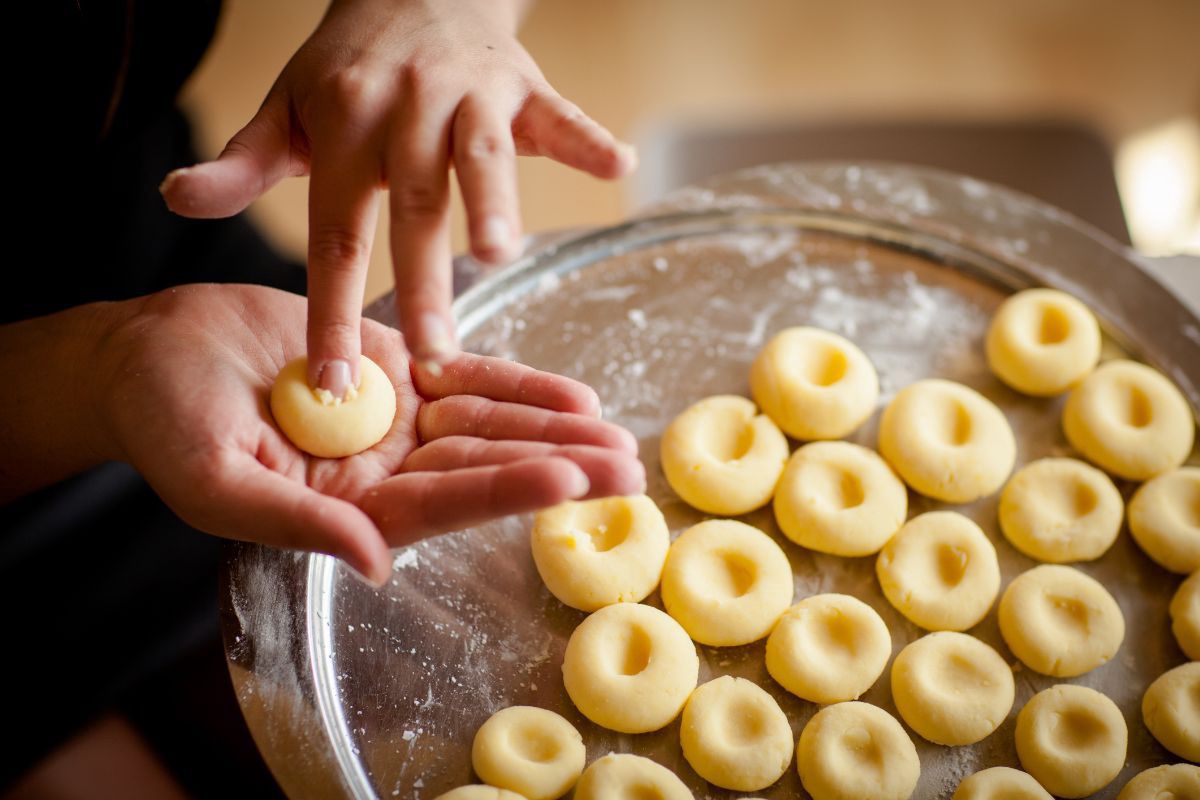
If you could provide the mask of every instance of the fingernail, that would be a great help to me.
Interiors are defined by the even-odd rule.
[[[344,399],[352,382],[350,363],[342,359],[336,359],[326,363],[319,375],[318,388],[327,391],[334,398],[338,400]]]
[[[418,317],[417,324],[420,344],[417,354],[420,361],[433,361],[440,365],[452,360],[457,352],[445,321],[440,315],[432,312],[424,312]]]
[[[572,499],[578,499],[582,498],[588,494],[590,490],[590,481],[585,473],[577,466],[574,467],[568,486],[568,496]]]
[[[478,244],[482,250],[499,254],[507,254],[512,246],[512,230],[508,221],[500,215],[491,215],[485,219],[482,225]]]
[[[160,194],[165,194],[178,178],[188,173],[191,169],[186,167],[174,170],[168,173],[158,187]]]
[[[628,143],[618,142],[618,148],[623,159],[630,163],[631,169],[636,167],[638,163],[638,155],[636,147]]]

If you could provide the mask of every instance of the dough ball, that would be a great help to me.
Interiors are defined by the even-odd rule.
[[[1042,565],[1029,570],[1014,579],[1001,598],[998,615],[1000,631],[1007,645],[1024,664],[1037,672],[1056,677],[1073,677],[1081,675],[1109,661],[1119,650],[1124,637],[1125,625],[1121,610],[1112,596],[1099,582],[1074,568],[1055,565]]]
[[[1046,458],[1032,462],[1017,472],[1004,488],[999,504],[999,520],[1004,535],[1015,548],[1034,559],[1054,563],[1094,560],[1104,554],[1117,538],[1123,518],[1124,505],[1119,491],[1105,473],[1079,460],[1068,458]]]
[[[1200,467],[1184,467],[1158,476],[1140,487],[1131,500],[1129,507],[1129,526],[1131,534],[1142,550],[1161,566],[1173,572],[1185,574],[1200,570]]]
[[[1200,571],[1197,571],[1181,583],[1174,595],[1168,609],[1172,623],[1172,630],[1180,647],[1190,660],[1200,661]]]
[[[1118,707],[1105,695],[1084,686],[1060,684],[1035,694],[1018,714],[1015,735],[1016,749],[1022,766],[1048,791],[1057,797],[1080,798],[1093,794],[1108,785],[1120,772],[1125,762],[1128,734],[1125,721]]]
[[[688,504],[704,512],[727,516],[741,515],[761,507],[770,501],[789,453],[787,439],[770,418],[761,414],[750,400],[736,396],[724,395],[707,398],[692,405],[673,420],[663,435],[660,448],[662,467],[670,486]]]
[[[841,556],[862,556],[876,553],[895,533],[904,522],[907,511],[907,489],[881,457],[869,449],[847,442],[815,442],[799,448],[791,457],[776,490],[774,512],[781,529],[790,540],[810,549]]]
[[[649,497],[642,495],[565,503],[542,511],[535,516],[531,537],[532,555],[540,576],[552,594],[568,606],[587,612],[618,602],[639,602],[658,586],[670,541],[670,534],[662,513]]]
[[[793,594],[793,577],[787,557],[771,537],[749,525],[734,520],[709,520],[693,526],[680,535],[670,547],[662,577],[661,594],[665,609],[697,642],[715,646],[743,645],[766,636],[785,609],[790,605]]]
[[[881,420],[879,436],[879,450],[908,485],[921,494],[950,503],[966,503],[993,493],[1001,487],[1012,470],[1016,455],[1016,443],[1009,423],[999,408],[978,392],[964,385],[940,379],[926,379],[913,384],[900,391],[885,408]]]
[[[870,416],[878,399],[879,389],[877,374],[871,362],[859,348],[846,339],[828,331],[809,327],[795,327],[781,331],[760,351],[751,368],[750,381],[752,395],[758,404],[787,434],[802,440],[836,439],[849,435]]]
[[[650,759],[634,755],[612,753],[595,761],[585,769],[575,788],[574,800],[693,800],[693,795],[687,787],[673,772]]]
[[[584,767],[586,751],[581,735],[566,719],[547,709],[528,706],[512,706],[496,712],[477,730],[472,749],[472,762],[476,774],[488,784],[517,792],[530,800],[553,800],[566,794],[575,783]]]
[[[1143,364],[1126,360],[1112,360],[1100,366],[1070,393],[1063,412],[1063,429],[1071,445],[1089,460],[1110,473],[1132,480],[1145,480],[1180,466],[1193,447],[1194,425],[1191,409],[1181,393],[1172,382],[1159,372]]]
[[[892,694],[900,715],[916,733],[937,744],[953,746],[975,744],[992,733],[1005,721],[1014,704],[1015,684],[1010,666],[995,650],[975,637],[955,632],[934,632],[909,644],[896,656],[891,673]]]
[[[1159,766],[1142,771],[1127,783],[1118,796],[1116,800],[1195,800],[1200,797],[1200,767],[1188,764],[1172,764]]]
[[[1169,751],[1189,761],[1200,762],[1200,661],[1193,661],[1174,668],[1164,673],[1151,684],[1143,697],[1142,710],[1143,719],[1148,730]]]
[[[1066,293],[1051,289],[1031,289],[1016,293],[1005,301],[997,311],[988,330],[985,343],[987,360],[994,374],[1017,391],[1036,396],[1053,396],[1066,391],[1090,373],[1099,360],[1101,345],[1100,329],[1096,318],[1084,304]]]
[[[321,458],[341,458],[362,452],[380,442],[390,429],[396,414],[396,395],[393,383],[380,367],[366,356],[362,356],[360,364],[360,383],[348,392],[345,399],[335,400],[328,391],[310,388],[307,381],[307,357],[291,360],[277,375],[270,394],[271,411],[276,423],[290,441],[302,451]]]
[[[912,622],[929,630],[966,630],[981,621],[993,604],[1000,587],[1000,572],[995,548],[980,528],[970,519],[954,511],[936,511],[922,514],[908,521],[881,551],[876,563],[876,573],[884,593],[891,604]]]
[[[684,708],[680,733],[683,754],[696,773],[706,780],[722,788],[745,792],[759,790],[776,782],[785,772],[791,760],[793,744],[791,725],[772,696],[751,681],[726,675],[701,685],[692,694]]]
[[[1009,767],[998,766],[983,770],[970,775],[961,782],[953,795],[951,800],[1053,800],[1052,796],[1029,774]]]
[[[474,784],[455,788],[438,796],[435,800],[528,800],[517,793],[505,789],[484,785]]]
[[[892,642],[886,624],[874,609],[856,598],[842,594],[822,594],[805,598],[784,613],[769,636],[766,647],[766,666],[771,677],[790,692],[803,699],[823,705],[857,699],[872,686],[882,673],[891,654]]]
[[[904,800],[912,795],[920,775],[920,762],[914,745],[899,723],[884,710],[866,703],[854,701],[827,706],[813,716],[802,731],[797,748],[797,766],[804,789],[816,800]]]
[[[625,733],[640,733],[658,730],[674,720],[698,682],[699,661],[693,642],[675,620],[652,606],[632,603],[619,603],[602,608],[585,619],[570,636],[565,652],[563,666],[564,685],[571,699],[582,714],[602,727]]]

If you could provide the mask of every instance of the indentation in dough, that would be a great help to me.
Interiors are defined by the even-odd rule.
[[[716,424],[708,426],[702,434],[701,448],[716,460],[725,463],[736,461],[744,457],[751,449],[754,443],[755,433],[753,426],[747,421],[736,424]]]
[[[660,790],[657,786],[639,783],[626,787],[625,796],[630,800],[663,800],[663,796]]]
[[[866,762],[855,765],[860,768],[865,765],[878,768],[882,765],[883,755],[879,746],[875,739],[867,729],[860,727],[846,729],[842,741],[847,751],[853,754],[856,761]]]
[[[855,622],[836,609],[834,612],[823,616],[819,623],[810,627],[817,641],[809,645],[821,652],[829,652],[852,657],[857,649],[856,645]]]
[[[940,415],[941,428],[938,432],[938,439],[942,444],[953,447],[960,447],[971,441],[973,424],[970,412],[963,403],[956,400],[948,400],[944,405]]]
[[[508,744],[522,759],[539,763],[547,763],[555,760],[560,755],[560,746],[551,732],[538,725],[529,725],[522,727],[513,727],[508,734]]]
[[[618,546],[628,538],[633,524],[633,516],[629,506],[614,506],[605,504],[580,504],[572,521],[572,534],[576,547],[589,548],[597,552],[606,552]]]
[[[698,561],[697,585],[710,587],[712,594],[722,597],[738,598],[750,591],[757,579],[757,568],[753,561],[741,554],[729,551],[717,551]]]
[[[1074,636],[1079,631],[1087,631],[1089,627],[1089,614],[1087,606],[1076,598],[1047,595],[1047,617],[1051,624],[1060,629],[1070,631]]]
[[[1056,306],[1047,306],[1042,309],[1038,338],[1039,343],[1043,345],[1051,345],[1059,343],[1067,339],[1070,334],[1071,326],[1069,318],[1063,310]]]
[[[1152,422],[1153,412],[1150,399],[1144,391],[1138,386],[1129,386],[1128,403],[1126,414],[1126,421],[1129,426],[1136,428],[1144,428]]]
[[[1055,713],[1053,726],[1050,731],[1051,744],[1057,749],[1068,751],[1086,750],[1094,746],[1105,737],[1106,731],[1104,724],[1093,715],[1082,710],[1069,710]]]
[[[803,351],[804,360],[800,367],[800,373],[811,383],[817,386],[828,387],[842,380],[845,376],[849,368],[849,362],[845,354],[839,349],[826,343],[819,346],[813,345],[810,350]]]
[[[614,648],[615,662],[615,670],[618,674],[626,676],[634,676],[644,671],[650,662],[653,644],[649,635],[641,626],[633,626],[628,629],[622,642]]]
[[[748,702],[740,702],[730,708],[727,717],[729,724],[725,731],[726,738],[733,746],[742,747],[750,745],[762,738],[765,728],[765,721],[758,707]]]
[[[990,686],[991,682],[988,678],[986,672],[975,662],[959,653],[955,653],[947,657],[938,665],[936,685],[942,692],[949,695],[966,694],[979,688]]]
[[[942,583],[950,587],[957,586],[962,580],[966,572],[970,560],[968,552],[962,548],[947,543],[943,543],[937,547],[937,574]]]
[[[804,478],[812,495],[828,506],[838,510],[845,510],[861,506],[865,499],[865,491],[859,476],[834,464],[824,463],[814,463],[805,471]]]

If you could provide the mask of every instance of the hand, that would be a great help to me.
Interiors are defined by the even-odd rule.
[[[457,348],[449,307],[451,298],[450,203],[449,170],[453,164],[466,206],[472,253],[483,262],[500,263],[516,253],[520,232],[514,154],[543,155],[601,178],[618,178],[634,167],[634,152],[552,89],[516,37],[516,0],[457,0],[436,4],[390,0],[334,0],[320,26],[285,67],[256,116],[230,141],[218,160],[171,173],[161,188],[170,208],[188,217],[219,217],[237,213],[285,176],[310,174],[309,215],[309,308],[307,349],[311,383],[341,396],[349,380],[358,381],[359,327],[366,271],[377,214],[377,189],[389,188],[390,234],[400,325],[411,351],[421,363],[435,366],[452,360]]]
[[[363,327],[364,350],[394,380],[398,409],[392,429],[378,445],[356,456],[334,460],[313,458],[296,449],[272,422],[266,401],[275,375],[286,362],[304,351],[304,299],[264,287],[198,285],[169,290],[145,299],[140,310],[108,338],[99,372],[108,376],[100,418],[106,421],[111,454],[133,464],[178,516],[199,529],[221,536],[338,555],[377,585],[392,574],[389,548],[500,516],[527,511],[569,500],[644,491],[644,476],[632,434],[597,418],[599,403],[593,391],[578,382],[498,359],[463,354],[439,376],[419,372],[414,383],[398,332],[366,320]]]

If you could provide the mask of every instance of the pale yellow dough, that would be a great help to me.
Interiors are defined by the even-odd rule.
[[[1080,798],[1093,794],[1108,785],[1120,772],[1125,763],[1128,735],[1126,723],[1118,707],[1105,695],[1084,686],[1060,684],[1039,692],[1031,698],[1018,714],[1015,735],[1016,749],[1022,766],[1053,796],[1068,798]]]
[[[693,795],[684,783],[669,769],[647,758],[630,754],[619,754],[611,753],[593,762],[585,769],[578,782],[573,796],[574,800],[693,800]]]
[[[380,442],[391,428],[396,412],[396,397],[394,385],[381,368],[366,356],[362,356],[360,364],[360,382],[340,401],[327,397],[328,393],[312,389],[307,382],[307,357],[301,357],[289,362],[277,375],[270,394],[271,411],[277,425],[295,446],[306,453],[323,458],[341,458],[362,452]]]
[[[619,602],[638,602],[650,594],[658,585],[670,543],[670,534],[662,513],[649,497],[642,495],[563,503],[538,513],[534,520],[531,536],[532,555],[539,574],[550,592],[566,605],[587,612]]]
[[[1169,751],[1189,761],[1200,762],[1200,661],[1192,661],[1174,668],[1161,675],[1148,687],[1143,698],[1142,711],[1143,719],[1148,730]]]
[[[1142,550],[1161,566],[1173,572],[1185,574],[1200,570],[1200,467],[1183,467],[1158,476],[1141,486],[1129,504],[1129,525],[1131,534]]]
[[[872,450],[847,442],[815,442],[799,448],[788,462],[775,494],[774,513],[780,528],[790,540],[810,549],[841,556],[863,556],[875,553],[891,538],[904,522],[907,511],[907,489],[884,460]]]
[[[1013,546],[1030,557],[1044,562],[1063,563],[1097,559],[1109,549],[1119,533],[1124,513],[1124,504],[1119,491],[1105,473],[1079,460],[1068,458],[1045,458],[1028,464],[1016,473],[1004,488],[999,504],[999,520],[1004,535]]]
[[[662,467],[672,489],[688,504],[704,512],[726,516],[740,515],[761,507],[770,501],[789,453],[786,438],[770,418],[759,413],[753,402],[743,397],[723,395],[706,398],[692,405],[674,419],[663,434],[660,449]]]
[[[797,767],[804,789],[816,800],[905,800],[912,795],[920,775],[920,762],[914,745],[900,724],[884,710],[869,704],[855,701],[830,705],[817,712],[809,721],[800,735],[797,748]]]
[[[1052,796],[1029,774],[1009,767],[1000,766],[982,770],[967,777],[960,783],[951,800],[1053,800]]]
[[[784,613],[769,636],[766,647],[766,664],[769,674],[788,691],[803,699],[823,705],[856,699],[869,689],[881,675],[891,654],[891,638],[885,623],[875,610],[856,598],[842,594],[822,594],[805,598]]]
[[[504,789],[486,785],[473,784],[455,788],[438,796],[435,800],[528,800],[517,793]]]
[[[699,776],[720,787],[745,792],[762,789],[776,782],[785,772],[791,760],[793,744],[791,725],[773,697],[751,681],[726,675],[700,685],[692,694],[683,711],[680,736],[683,755]]]
[[[890,603],[908,619],[925,629],[962,631],[972,627],[982,620],[994,602],[1000,586],[1000,572],[995,548],[980,528],[969,518],[952,511],[936,511],[922,514],[908,521],[881,551],[876,563],[876,573],[884,593]]]
[[[836,439],[849,435],[870,416],[878,399],[879,389],[877,374],[869,359],[858,347],[841,336],[818,328],[796,327],[783,330],[771,339],[759,353],[752,365],[750,379],[752,395],[758,404],[787,434],[802,440]]]
[[[632,603],[620,603],[602,608],[585,619],[572,634],[566,647],[562,669],[565,688],[579,711],[598,725],[623,733],[642,733],[660,729],[676,718],[698,681],[699,660],[694,646],[686,631],[670,616],[650,606]]]
[[[1057,677],[1076,677],[1109,661],[1118,651],[1124,638],[1125,624],[1121,610],[1113,597],[1099,582],[1074,568],[1056,565],[1041,565],[1025,572],[1012,581],[1001,598],[998,616],[1001,634],[1009,648],[1026,666],[1040,673]]]
[[[478,730],[473,742],[472,763],[476,774],[489,785],[509,789],[531,800],[553,800],[567,793],[575,783],[584,767],[587,753],[581,735],[566,719],[547,709],[528,706],[512,706],[496,712]]]
[[[1182,582],[1173,597],[1169,607],[1173,633],[1181,649],[1191,660],[1200,661],[1200,569]]]
[[[1016,455],[1015,438],[1007,420],[998,407],[977,391],[961,384],[939,379],[925,379],[900,390],[885,409],[880,422],[879,450],[908,485],[921,494],[950,503],[966,503],[991,494],[1000,488],[1012,470]]]
[[[1139,363],[1126,360],[1115,360],[1104,363],[1071,392],[1064,408],[1062,421],[1065,434],[1071,445],[1089,460],[1110,473],[1132,480],[1145,480],[1180,466],[1192,450],[1195,423],[1187,401],[1171,381],[1158,371]]]
[[[715,646],[743,645],[766,636],[792,599],[794,589],[792,572],[786,555],[770,536],[749,525],[734,520],[709,520],[691,527],[678,537],[669,550],[662,576],[661,595],[665,609],[697,642]]]
[[[1159,766],[1142,771],[1128,782],[1115,800],[1200,800],[1200,767],[1189,764],[1172,764]]]
[[[1083,379],[1095,367],[1100,355],[1101,339],[1098,321],[1086,306],[1070,295],[1053,289],[1029,289],[1012,295],[998,309],[988,330],[985,346],[988,363],[997,377],[1016,390],[1033,396],[1052,396],[1062,393]]]

